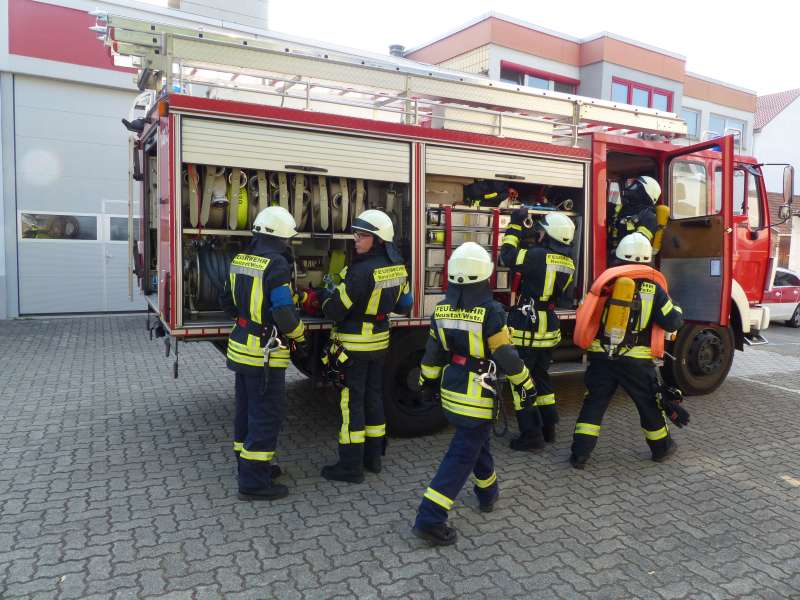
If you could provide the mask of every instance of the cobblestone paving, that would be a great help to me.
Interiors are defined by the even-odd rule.
[[[583,394],[580,375],[556,378],[562,416],[557,445],[538,455],[511,453],[502,439],[494,445],[503,498],[493,514],[478,513],[472,493],[462,493],[451,516],[462,537],[454,548],[425,548],[408,530],[421,495],[449,440],[448,432],[415,440],[392,440],[383,473],[353,487],[319,479],[319,468],[334,457],[337,406],[295,373],[290,384],[290,414],[279,446],[291,497],[273,504],[242,503],[236,500],[235,466],[230,450],[233,377],[210,344],[181,345],[181,377],[175,382],[161,342],[147,340],[143,316],[0,322],[0,595],[3,599],[86,598],[234,599],[245,598],[567,598],[800,598],[800,344],[749,349],[737,358],[730,378],[716,394],[687,401],[693,424],[674,433],[681,449],[670,462],[661,465],[650,462],[632,403],[621,397],[611,405],[596,452],[586,472],[576,472],[566,464],[570,432]]]

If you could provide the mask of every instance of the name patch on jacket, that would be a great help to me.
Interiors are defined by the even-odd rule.
[[[230,271],[231,274],[239,274],[258,278],[262,276],[267,267],[270,262],[269,258],[246,254],[237,254],[231,264]]]
[[[483,324],[486,311],[486,307],[475,307],[469,310],[465,309],[454,309],[449,305],[437,305],[434,312],[434,319],[438,320],[452,320],[465,321]]]
[[[407,273],[404,265],[394,265],[373,270],[373,275],[375,283],[375,288],[379,289],[400,286],[404,283],[407,277]]]

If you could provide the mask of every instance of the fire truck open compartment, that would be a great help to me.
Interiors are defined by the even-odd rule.
[[[338,282],[338,273],[350,260],[350,227],[353,217],[367,208],[384,210],[393,219],[396,244],[405,257],[410,256],[410,151],[407,143],[242,122],[224,121],[184,116],[180,122],[179,152],[181,164],[180,225],[182,282],[178,292],[182,302],[178,325],[185,327],[227,326],[229,320],[220,309],[218,299],[224,285],[230,260],[249,243],[253,221],[260,210],[269,205],[283,206],[294,215],[299,234],[291,242],[295,262],[295,289],[321,288]],[[307,324],[324,323],[321,318],[303,315]],[[410,261],[406,269],[413,276]]]

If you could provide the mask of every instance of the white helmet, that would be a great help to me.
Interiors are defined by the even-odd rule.
[[[486,249],[474,242],[465,242],[456,248],[451,255],[448,262],[448,282],[459,284],[470,284],[487,280],[493,272],[493,263]]]
[[[364,231],[378,237],[385,242],[393,242],[394,230],[393,224],[389,216],[380,210],[371,209],[363,212],[353,219],[351,229],[356,230]]]
[[[648,198],[655,204],[658,200],[661,194],[661,188],[659,183],[653,178],[649,176],[639,176],[632,181],[625,187],[632,188],[637,184],[641,184],[642,189]]]
[[[261,211],[256,217],[253,224],[252,232],[287,239],[291,238],[297,234],[296,227],[296,222],[292,215],[285,208],[278,206],[270,206]]]
[[[617,258],[627,262],[646,263],[650,261],[652,257],[652,247],[648,239],[642,233],[634,232],[623,237],[617,247],[615,253]]]
[[[575,226],[572,220],[568,216],[558,213],[553,214],[547,214],[544,219],[540,222],[542,228],[549,237],[565,245],[570,245],[574,238]]]

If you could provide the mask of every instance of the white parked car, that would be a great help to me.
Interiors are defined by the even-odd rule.
[[[764,293],[764,304],[770,308],[770,320],[782,322],[791,327],[800,327],[800,274],[780,267],[776,271],[772,287]]]

